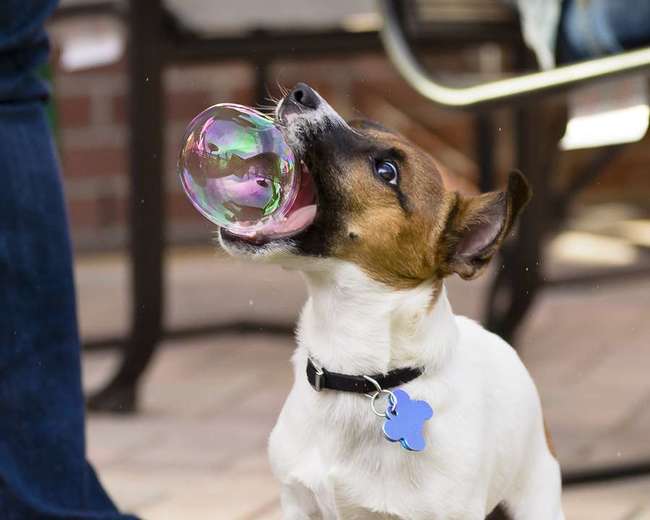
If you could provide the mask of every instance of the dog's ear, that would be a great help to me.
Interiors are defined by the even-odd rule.
[[[529,201],[532,192],[527,181],[520,172],[515,171],[510,174],[506,191],[500,192],[491,192],[471,197],[463,197],[457,194],[452,208],[449,214],[445,232],[442,238],[441,257],[439,264],[443,276],[457,272],[463,279],[473,279],[482,272],[512,227],[517,216]]]

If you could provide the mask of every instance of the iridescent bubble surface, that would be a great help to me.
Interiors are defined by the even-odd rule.
[[[207,109],[194,118],[187,128],[178,164],[178,172],[184,189],[194,206],[209,220],[235,234],[243,236],[255,236],[281,222],[291,207],[298,191],[300,180],[297,174],[294,155],[272,120],[248,107],[234,104],[218,104]]]

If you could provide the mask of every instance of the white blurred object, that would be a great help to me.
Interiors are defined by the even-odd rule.
[[[632,265],[640,259],[640,252],[626,239],[612,237],[577,231],[568,231],[558,235],[550,244],[550,256],[560,261],[591,266],[616,266],[620,267]]]
[[[118,21],[108,16],[88,16],[81,19],[72,19],[54,23],[49,27],[52,37],[61,49],[60,59],[62,67],[66,70],[75,71],[108,65],[120,60],[125,52],[126,40],[123,27]]]
[[[347,14],[342,20],[341,25],[346,31],[353,32],[378,31],[381,27],[382,23],[382,19],[378,12],[366,12],[362,13]]]
[[[118,61],[122,55],[124,50],[124,41],[114,34],[109,34],[89,35],[78,35],[65,42],[61,56],[61,61],[64,68],[68,70],[72,71],[107,65]]]
[[[230,36],[244,33],[257,29],[297,31],[308,31],[334,29],[342,29],[352,32],[375,30],[381,25],[374,0],[329,0],[325,2],[304,2],[297,0],[270,1],[266,0],[239,0],[235,2],[216,0],[164,0],[164,5],[183,26],[204,37]],[[84,17],[80,20],[57,21],[51,25],[53,36],[62,49],[61,59],[63,67],[69,70],[77,70],[110,64],[120,59],[125,51],[124,29],[119,22],[106,15]],[[100,2],[102,0],[61,0],[62,6],[69,7],[81,4]],[[126,2],[117,2],[120,6]]]
[[[637,220],[630,220],[622,222],[617,225],[617,228],[620,234],[635,245],[643,247],[650,247],[650,220],[644,219],[639,219]]]
[[[520,13],[523,36],[527,44],[535,53],[539,64],[542,69],[549,69],[555,67],[555,51],[558,27],[561,14],[561,0],[515,0]]]
[[[341,28],[349,17],[368,15],[376,12],[375,0],[334,0],[305,2],[297,0],[285,0],[281,1],[259,0],[218,1],[202,0],[165,0],[164,4],[186,27],[204,36],[220,36],[258,29],[307,31],[316,29]]]
[[[579,89],[569,95],[569,119],[564,136],[560,142],[560,147],[564,150],[579,149],[627,143],[638,141],[644,137],[648,129],[650,114],[647,96],[647,79],[643,76],[615,80]]]

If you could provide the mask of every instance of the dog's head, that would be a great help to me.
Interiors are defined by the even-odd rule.
[[[299,230],[289,236],[265,242],[254,241],[220,230],[220,243],[230,254],[268,259],[308,269],[311,264],[321,264],[333,259],[355,263],[373,279],[397,288],[414,287],[426,280],[437,279],[456,273],[467,279],[477,276],[484,268],[512,226],[515,219],[530,197],[529,185],[519,173],[511,173],[506,191],[467,197],[446,190],[436,164],[430,156],[404,138],[373,123],[362,121],[345,122],[318,93],[305,84],[298,84],[276,107],[276,117],[287,141],[302,163],[301,191],[291,211],[308,213],[310,217]],[[317,211],[305,211],[314,192],[317,200]]]

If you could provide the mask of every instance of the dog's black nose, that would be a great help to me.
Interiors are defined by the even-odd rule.
[[[304,83],[298,83],[291,91],[288,95],[288,98],[303,109],[309,109],[313,110],[317,109],[320,104],[320,96],[310,87]]]

